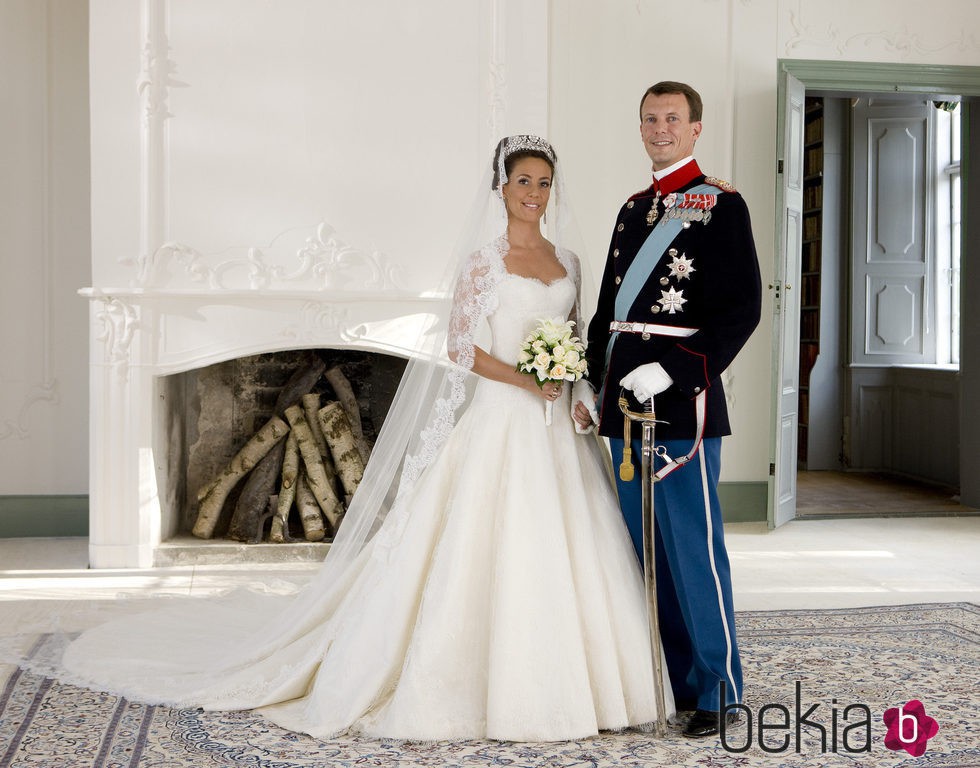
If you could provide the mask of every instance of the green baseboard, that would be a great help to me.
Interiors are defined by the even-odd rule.
[[[724,522],[753,522],[766,521],[768,517],[768,483],[764,481],[742,481],[740,482],[720,482],[718,491]]]
[[[89,495],[34,495],[14,496],[0,496],[0,538],[88,536]],[[754,522],[767,520],[767,482],[723,482],[718,485],[724,522]]]
[[[12,495],[0,496],[0,538],[39,537],[62,537],[87,536],[89,531],[89,495]]]

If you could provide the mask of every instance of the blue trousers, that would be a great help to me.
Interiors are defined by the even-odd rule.
[[[719,710],[719,681],[726,681],[726,704],[741,701],[742,673],[735,632],[730,571],[717,492],[720,469],[721,438],[706,438],[690,461],[654,484],[656,532],[654,553],[660,626],[666,664],[678,709],[696,708],[712,711]],[[632,440],[634,479],[627,483],[616,477],[621,509],[639,559],[643,563],[641,476],[641,440]],[[691,440],[657,440],[672,458],[685,455],[691,449]],[[622,462],[623,439],[610,439],[614,468]],[[655,470],[664,462],[655,456]]]

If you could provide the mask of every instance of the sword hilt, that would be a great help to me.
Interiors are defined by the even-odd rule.
[[[625,389],[621,389],[618,401],[619,408],[624,415],[624,444],[622,461],[619,467],[619,477],[624,482],[632,482],[635,472],[632,462],[631,433],[630,422],[638,422],[652,427],[656,424],[668,424],[669,422],[658,420],[655,414],[653,396],[645,403],[643,411],[635,411],[631,409],[628,399],[625,393]]]

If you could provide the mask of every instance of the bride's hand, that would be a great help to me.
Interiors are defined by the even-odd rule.
[[[544,400],[554,402],[559,398],[562,392],[562,381],[547,381],[539,388],[535,383],[534,388]]]

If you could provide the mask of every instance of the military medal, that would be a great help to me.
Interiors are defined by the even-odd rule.
[[[660,201],[660,192],[658,191],[652,202],[651,207],[647,215],[646,220],[648,226],[653,226],[658,217],[657,207]]]
[[[657,301],[662,305],[663,309],[672,315],[678,312],[683,312],[682,305],[688,301],[683,298],[683,291],[677,291],[672,287],[667,291],[661,291],[663,297]]]
[[[717,202],[717,195],[684,193],[684,194],[671,193],[664,200],[666,214],[669,218],[681,220],[685,228],[690,227],[691,223],[695,221],[707,224],[711,218],[711,210]]]
[[[683,254],[677,257],[676,252],[672,255],[672,261],[670,265],[670,276],[677,278],[678,282],[683,279],[690,279],[690,273],[696,271],[693,265],[693,259],[689,259]]]

